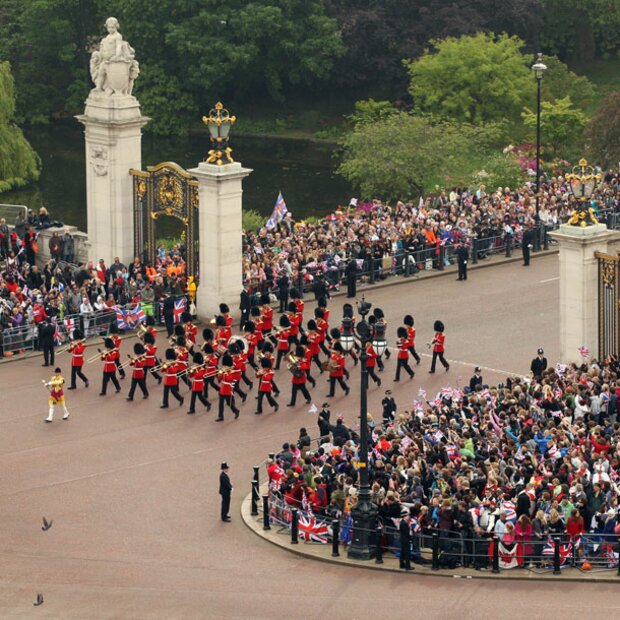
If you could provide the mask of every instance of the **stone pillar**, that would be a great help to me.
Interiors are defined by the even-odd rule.
[[[599,320],[598,295],[598,262],[595,256],[595,252],[609,253],[608,245],[619,242],[620,233],[609,229],[603,224],[581,227],[564,224],[556,231],[550,233],[551,237],[559,242],[560,280],[560,362],[565,363],[574,362],[581,363],[583,359],[578,351],[579,347],[586,346],[595,358],[598,354],[598,324]]]
[[[197,168],[188,170],[199,182],[199,282],[197,293],[197,307],[198,315],[203,318],[210,318],[219,311],[219,304],[223,302],[228,304],[234,317],[239,315],[240,294],[242,289],[242,180],[253,171],[244,167],[239,162],[220,166],[200,162]]]
[[[109,94],[92,90],[86,102],[85,114],[75,117],[85,126],[87,213],[87,225],[90,248],[89,259],[96,261],[102,257],[109,265],[117,255],[123,263],[128,264],[134,257],[133,193],[132,178],[129,173],[130,168],[141,169],[141,142],[142,128],[150,119],[142,115],[137,98],[126,94]]]

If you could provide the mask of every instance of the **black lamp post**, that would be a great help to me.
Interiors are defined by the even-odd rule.
[[[537,83],[537,109],[536,132],[536,222],[537,228],[540,224],[539,210],[540,208],[540,159],[541,137],[541,85],[544,73],[547,69],[546,65],[542,63],[542,53],[538,53],[537,57],[537,61],[531,68],[534,72]],[[536,238],[536,249],[539,249],[539,236],[537,233]],[[546,234],[545,236],[545,249],[548,249]]]
[[[358,500],[351,510],[351,514],[353,521],[351,542],[348,552],[348,557],[355,559],[367,560],[373,558],[376,553],[376,546],[373,540],[376,527],[377,507],[370,499],[370,490],[368,468],[368,429],[367,406],[368,372],[366,365],[367,357],[366,346],[371,340],[377,355],[381,355],[386,349],[385,328],[382,321],[375,325],[375,333],[373,339],[371,328],[365,318],[371,308],[371,304],[363,299],[358,302],[358,311],[362,318],[355,328],[361,342],[360,364],[361,368],[360,413],[360,439],[358,464],[359,474],[359,491]],[[343,317],[343,331],[340,341],[345,350],[350,351],[354,344],[354,338],[352,326],[353,319],[349,317]]]

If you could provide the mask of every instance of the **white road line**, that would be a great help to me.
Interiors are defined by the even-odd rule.
[[[561,278],[559,276],[557,277],[541,280],[540,283],[546,283],[558,280]]]

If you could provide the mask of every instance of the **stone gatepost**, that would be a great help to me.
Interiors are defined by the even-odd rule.
[[[141,142],[142,128],[150,119],[141,114],[139,101],[132,95],[134,81],[140,72],[133,50],[118,31],[119,25],[115,18],[108,18],[106,22],[107,36],[101,41],[99,50],[92,53],[90,65],[91,76],[96,86],[88,95],[84,114],[76,117],[85,127],[87,207],[87,229],[90,247],[89,258],[96,261],[102,257],[108,265],[117,255],[126,265],[133,259],[134,251],[133,209],[133,187],[129,169],[141,169]]]
[[[197,310],[200,318],[210,318],[219,312],[219,304],[223,302],[228,304],[234,317],[239,315],[240,294],[242,289],[242,180],[252,172],[237,162],[223,165],[218,165],[201,162],[197,168],[188,170],[199,182],[199,282],[197,293]]]
[[[603,223],[584,227],[563,224],[557,231],[551,232],[550,236],[559,242],[560,280],[560,360],[564,363],[574,362],[581,363],[583,359],[578,350],[582,346],[589,348],[591,356],[598,357],[598,329],[599,319],[598,296],[598,263],[595,252],[609,253],[610,245],[617,244],[620,240],[620,232],[609,230]]]

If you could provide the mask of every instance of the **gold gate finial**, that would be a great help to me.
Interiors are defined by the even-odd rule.
[[[228,111],[221,102],[217,102],[214,107],[209,112],[208,116],[203,116],[202,121],[209,129],[212,148],[209,151],[206,163],[216,164],[218,166],[230,163],[234,163],[232,156],[232,150],[229,146],[229,135],[231,127],[236,121],[236,117],[230,115]]]

